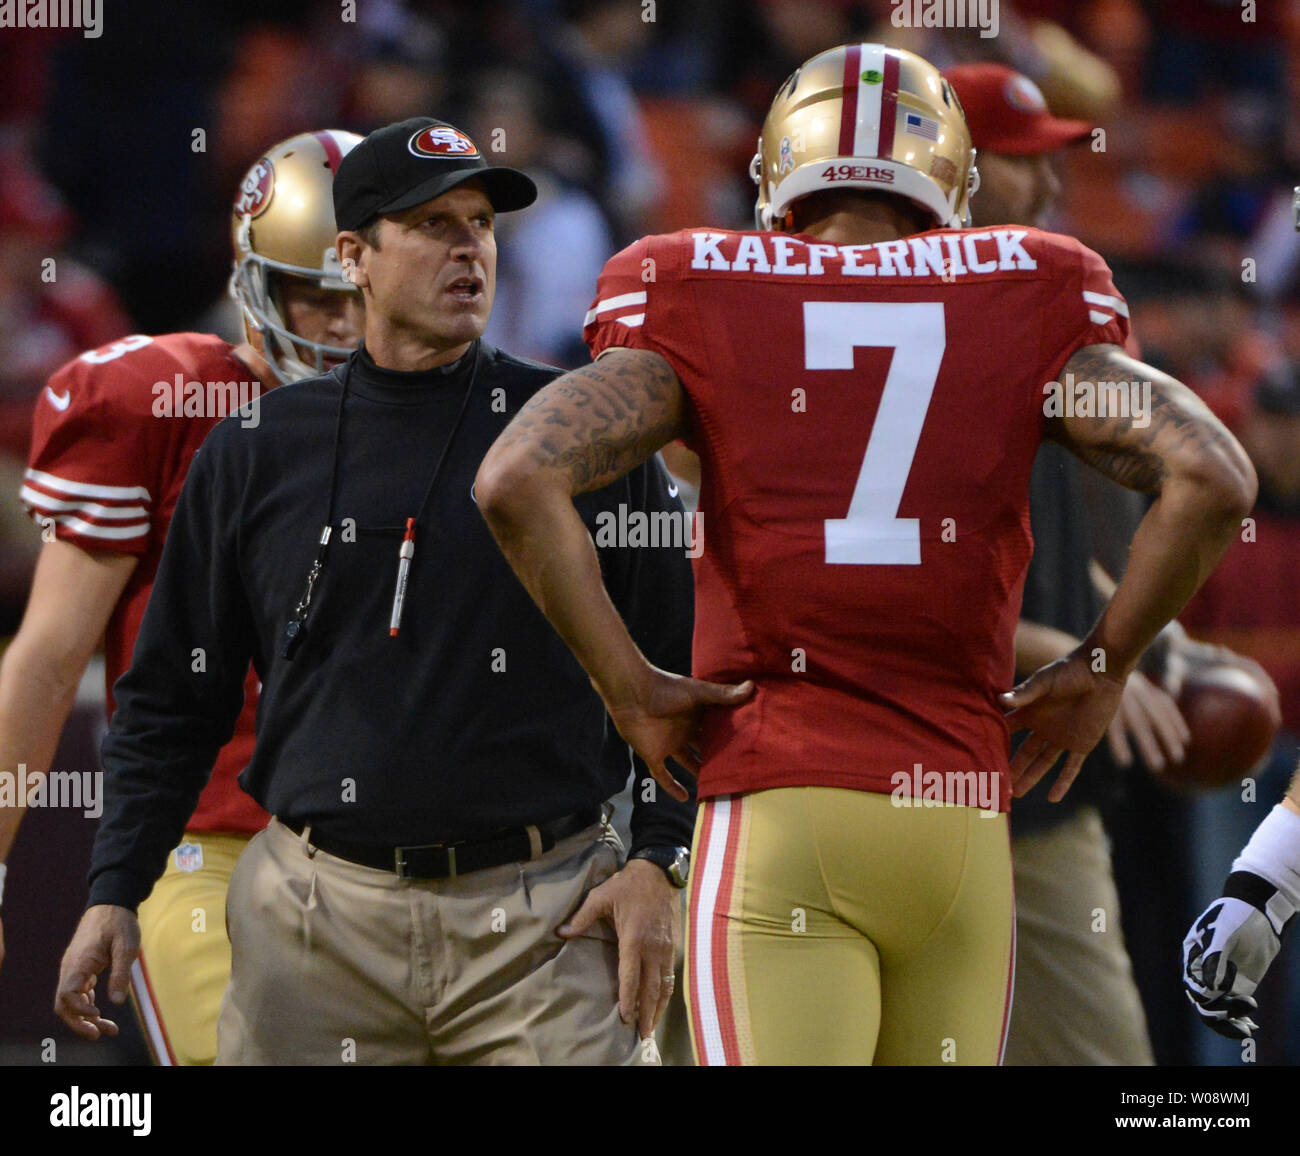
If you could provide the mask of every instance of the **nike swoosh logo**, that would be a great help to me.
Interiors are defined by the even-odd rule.
[[[670,482],[668,486],[668,493],[670,497],[677,497],[679,493],[678,485],[674,482]]]
[[[45,390],[49,401],[57,410],[62,411],[67,409],[70,403],[70,391],[65,391],[62,395],[56,394],[48,385]]]

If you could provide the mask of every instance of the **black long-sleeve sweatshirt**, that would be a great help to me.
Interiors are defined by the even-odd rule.
[[[479,341],[453,366],[415,374],[382,369],[362,350],[351,359],[336,466],[336,427],[347,367],[263,395],[255,427],[236,415],[217,424],[195,457],[176,510],[130,668],[115,685],[116,710],[103,745],[105,808],[93,850],[89,902],[136,907],[162,872],[241,708],[243,681],[251,659],[262,682],[255,753],[239,782],[270,813],[356,843],[407,845],[480,838],[498,829],[548,821],[606,800],[623,788],[634,763],[583,671],[512,573],[473,501],[472,481],[487,449],[518,409],[559,371],[515,358]],[[692,600],[690,565],[681,543],[662,531],[683,515],[665,472],[655,458],[621,480],[576,502],[598,546],[635,511],[658,514],[660,546],[611,546],[598,550],[608,591],[648,659],[667,670],[689,671]],[[689,844],[695,806],[638,790],[632,821],[634,846]],[[403,528],[416,513],[464,401],[464,415],[419,522],[398,638],[389,633]],[[286,627],[302,595],[328,515],[332,471],[338,469],[331,539],[293,659],[282,657]]]

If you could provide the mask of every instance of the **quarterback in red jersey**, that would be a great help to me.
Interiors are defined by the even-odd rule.
[[[256,425],[260,390],[321,372],[346,357],[361,335],[361,301],[342,276],[335,250],[331,182],[338,163],[360,138],[345,132],[324,131],[299,135],[272,148],[244,178],[231,211],[236,257],[231,289],[243,309],[246,342],[236,347],[207,334],[132,335],[83,354],[53,374],[38,400],[22,499],[46,537],[22,625],[0,666],[0,767],[24,764],[29,780],[46,775],[85,666],[103,636],[110,715],[113,685],[128,666],[174,509],[192,458],[213,425],[225,416]],[[140,910],[143,953],[132,974],[135,997],[151,1048],[159,1063],[211,1063],[215,1055],[216,1020],[231,961],[224,923],[225,885],[241,848],[268,818],[235,781],[252,754],[259,685],[250,669],[243,711],[163,878]],[[7,856],[22,815],[21,806],[0,809],[0,856]]]
[[[597,362],[553,382],[523,409],[484,460],[477,500],[512,565],[591,676],[619,729],[675,795],[667,757],[700,775],[688,952],[689,1003],[696,1056],[702,1063],[998,1063],[1002,1050],[1015,949],[1006,806],[1066,756],[1051,796],[1059,799],[1112,718],[1128,671],[1217,561],[1254,497],[1254,475],[1242,449],[1186,388],[1123,353],[1128,311],[1101,259],[1074,240],[1026,228],[961,229],[976,180],[969,136],[956,94],[931,65],[911,53],[865,43],[838,48],[809,60],[779,90],[758,143],[759,231],[694,230],[642,240],[606,265],[585,331]],[[1159,496],[1135,540],[1129,568],[1110,605],[1080,648],[1011,691],[1013,637],[1029,555],[1028,478],[1042,437],[1054,437],[1111,477]],[[606,483],[679,435],[700,455],[704,551],[696,563],[695,679],[673,678],[644,661],[601,592],[597,563],[570,497]],[[1031,732],[1010,764],[1008,727]]]

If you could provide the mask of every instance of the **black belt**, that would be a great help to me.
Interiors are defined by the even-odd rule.
[[[397,847],[353,843],[311,830],[308,840],[311,846],[342,859],[367,867],[395,872],[399,877],[426,880],[451,878],[513,862],[529,861],[549,851],[560,841],[601,821],[603,812],[599,805],[544,824],[505,830],[479,840]],[[282,819],[284,825],[300,836],[308,824]]]

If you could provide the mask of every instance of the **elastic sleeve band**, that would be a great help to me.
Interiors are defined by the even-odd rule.
[[[1278,804],[1260,824],[1232,866],[1232,873],[1247,872],[1259,877],[1276,888],[1276,892],[1262,907],[1278,931],[1300,907],[1300,816],[1282,804]]]

